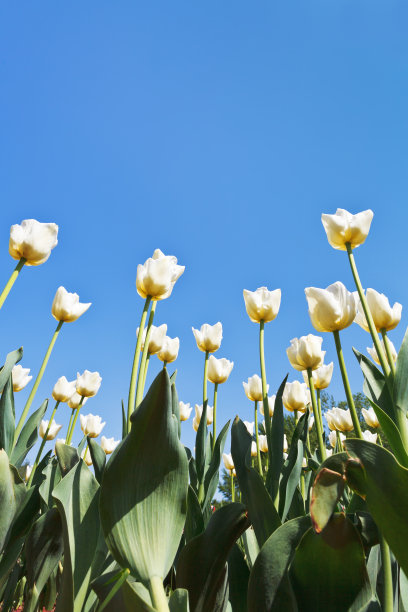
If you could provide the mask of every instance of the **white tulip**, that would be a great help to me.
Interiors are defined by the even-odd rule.
[[[397,326],[400,321],[402,312],[402,305],[397,302],[391,307],[388,299],[385,295],[380,293],[373,289],[369,288],[366,292],[366,297],[369,309],[373,319],[374,324],[378,332],[383,330],[388,331],[392,330]],[[366,318],[360,301],[359,300],[357,313],[355,318],[355,322],[366,331],[370,332]]]
[[[329,434],[329,439],[330,445],[334,448],[335,448],[337,441],[337,434],[336,430],[332,430]],[[346,437],[343,433],[339,432],[341,442],[343,443],[343,442],[346,438]]]
[[[330,384],[332,378],[334,365],[332,361],[331,363],[326,365],[324,364],[312,372],[312,377],[315,390],[316,388],[321,390],[327,388]],[[302,372],[305,383],[309,386],[308,376],[306,371]]]
[[[344,410],[337,407],[333,407],[332,409],[326,411],[325,416],[327,422],[330,430],[334,430],[342,432],[347,431],[351,431],[353,428],[353,423],[351,417],[350,410],[348,409]]]
[[[202,414],[203,409],[203,405],[200,405],[196,404],[195,407],[195,419],[197,419],[198,423],[200,422]],[[207,406],[207,425],[209,425],[213,423],[213,407],[208,405]]]
[[[342,282],[338,281],[323,289],[312,287],[305,288],[305,292],[308,304],[311,321],[316,330],[320,332],[329,332],[338,331],[346,328],[352,324],[355,318],[357,310],[358,298],[357,292],[349,292]]]
[[[28,482],[29,478],[30,478],[33,467],[34,466],[30,465],[26,464],[28,465],[24,466],[25,470],[24,477],[25,482]]]
[[[325,352],[321,350],[321,347],[323,339],[312,334],[298,338],[291,339],[291,346],[286,349],[287,355],[292,367],[299,371],[310,369],[314,370],[320,367],[323,363]]]
[[[69,407],[73,410],[78,409],[81,404],[83,406],[86,402],[88,398],[80,395],[75,391],[71,397],[69,399],[67,403]],[[75,380],[75,384],[76,386],[76,382]]]
[[[254,441],[252,441],[251,446],[251,457],[256,457],[257,455],[257,449],[256,442]]]
[[[65,376],[61,376],[57,381],[54,386],[52,393],[52,397],[57,401],[65,403],[71,398],[76,391],[76,380],[69,382]]]
[[[200,350],[204,352],[208,352],[212,353],[219,349],[222,339],[222,324],[219,322],[212,326],[208,324],[203,324],[200,330],[193,328],[192,329],[197,345]]]
[[[347,250],[346,244],[349,243],[353,249],[364,243],[369,232],[374,212],[369,209],[354,215],[346,210],[338,208],[335,214],[322,214],[322,222],[329,242],[332,247],[338,250]]]
[[[333,453],[333,449],[327,449],[326,447],[326,458],[330,457],[330,455],[331,457]]]
[[[307,460],[306,457],[303,457],[302,464],[302,468],[307,468],[308,466]]]
[[[47,435],[46,440],[53,440],[56,436],[62,427],[62,425],[58,425],[54,420],[51,424],[49,431]],[[38,432],[40,437],[44,439],[49,422],[48,420],[42,420],[40,424]]]
[[[283,447],[284,452],[287,452],[288,450],[288,443],[287,439],[286,434],[284,434]]]
[[[254,292],[244,289],[243,294],[247,313],[251,321],[258,323],[262,321],[269,322],[275,319],[279,311],[281,300],[281,290],[277,289],[273,291],[269,291],[266,287],[260,287]]]
[[[292,412],[296,410],[296,411],[304,413],[311,400],[309,391],[306,384],[295,380],[295,381],[286,383],[283,393],[282,398],[283,403],[286,409]]]
[[[367,347],[367,351],[372,359],[379,365],[381,365],[376,351],[375,346],[370,347]],[[388,340],[391,356],[395,364],[398,355],[394,345],[390,340]],[[385,347],[383,339],[380,340],[384,353],[385,354],[386,354]]]
[[[177,359],[179,350],[180,342],[179,337],[172,338],[166,335],[162,347],[157,354],[158,357],[161,361],[169,363],[173,362]],[[150,348],[150,342],[149,345]]]
[[[218,384],[226,382],[234,366],[234,362],[227,360],[229,359],[223,358],[217,359],[214,355],[210,355],[208,363],[208,380],[214,384]]]
[[[163,324],[159,326],[151,325],[148,349],[149,355],[156,354],[162,349],[166,337],[167,329],[167,324]],[[147,332],[147,328],[144,328],[142,336],[141,349],[143,350],[146,338]],[[139,332],[139,328],[136,329],[136,335],[138,336]]]
[[[274,412],[275,401],[276,399],[276,395],[272,395],[267,398],[268,399],[269,413],[270,417],[272,417]],[[264,411],[263,400],[260,405],[260,412],[264,417]]]
[[[92,372],[85,370],[81,376],[78,372],[77,374],[76,391],[80,395],[84,397],[92,397],[96,395],[101,385],[102,379],[97,371]]]
[[[16,392],[23,390],[27,385],[33,377],[29,376],[30,368],[24,368],[19,364],[12,367],[12,379],[13,391]]]
[[[105,453],[107,455],[112,453],[120,442],[119,440],[115,441],[113,437],[109,438],[102,436],[101,439],[101,447],[102,449]]]
[[[377,433],[372,433],[368,430],[362,432],[363,437],[365,441],[371,442],[375,444],[377,440]]]
[[[260,451],[265,453],[268,452],[267,436],[265,435],[259,435],[259,445]]]
[[[234,470],[234,464],[233,459],[231,454],[223,453],[223,459],[224,465],[226,470],[230,471]]]
[[[248,382],[243,382],[244,391],[248,398],[252,401],[263,401],[262,386],[262,382],[260,377],[256,374],[248,378]],[[267,391],[269,391],[269,385],[267,385]]]
[[[85,462],[87,466],[91,466],[92,464],[92,459],[88,448],[88,452],[85,451],[87,450],[85,447],[81,453],[81,457]]]
[[[22,258],[26,260],[25,265],[34,266],[42,264],[49,258],[51,251],[57,244],[58,226],[54,223],[42,223],[32,219],[23,220],[21,225],[16,224],[10,227],[9,253],[13,258],[18,260]]]
[[[193,429],[194,429],[197,433],[198,429],[200,423],[200,420],[195,416],[192,422]]]
[[[252,437],[254,433],[254,431],[255,423],[253,422],[243,421],[245,422],[243,422],[248,432]]]
[[[91,414],[86,415],[80,414],[80,418],[81,428],[84,434],[85,435],[91,438],[95,438],[99,436],[106,423],[107,422],[102,422],[100,415],[95,415]]]
[[[179,401],[179,405],[180,421],[184,421],[188,420],[190,416],[192,411],[192,406],[191,408],[190,403],[185,403],[181,401]]]
[[[373,428],[378,428],[380,424],[379,423],[378,419],[374,410],[373,407],[370,407],[369,410],[363,408],[362,411],[363,416],[367,425]]]
[[[308,427],[309,433],[312,429],[314,424],[314,416],[312,413],[311,415],[309,415]]]
[[[67,322],[71,322],[75,321],[88,310],[92,303],[80,303],[78,294],[69,292],[61,285],[57,290],[52,305],[52,310],[51,308],[52,316],[58,321]]]
[[[144,298],[149,296],[155,301],[162,300],[169,297],[174,287],[175,283],[185,270],[184,266],[177,265],[177,258],[174,256],[166,256],[160,249],[156,249],[153,254],[152,258],[148,258],[144,264],[139,264],[137,268],[136,285],[137,290],[140,296]]]

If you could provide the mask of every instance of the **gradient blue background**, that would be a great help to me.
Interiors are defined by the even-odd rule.
[[[370,207],[375,213],[369,239],[355,252],[364,285],[385,292],[391,300],[407,304],[408,81],[407,4],[394,1],[191,2],[113,2],[99,1],[59,3],[48,1],[3,3],[0,8],[1,145],[0,150],[0,242],[2,286],[16,263],[8,255],[9,226],[30,217],[60,225],[59,242],[46,265],[24,269],[2,311],[0,320],[1,362],[8,351],[24,344],[23,365],[37,372],[55,325],[49,310],[59,284],[94,304],[79,321],[64,326],[34,404],[38,405],[62,374],[71,379],[82,369],[99,370],[104,380],[100,392],[83,411],[101,414],[107,421],[104,435],[120,437],[120,400],[127,397],[135,335],[143,303],[135,291],[136,267],[159,247],[187,266],[170,299],[158,304],[156,323],[168,323],[168,333],[181,339],[177,381],[180,400],[201,403],[203,354],[198,351],[190,327],[222,321],[225,335],[218,355],[235,361],[233,373],[219,393],[219,424],[237,414],[252,421],[252,406],[243,393],[242,382],[259,370],[256,327],[245,314],[242,289],[282,288],[282,305],[278,318],[266,327],[267,370],[272,392],[290,369],[290,380],[300,377],[289,365],[285,351],[291,338],[312,332],[303,287],[324,286],[340,279],[352,290],[353,286],[346,255],[329,247],[319,216],[342,206],[354,213]],[[350,348],[353,344],[364,351],[370,336],[354,325],[342,334],[353,390],[360,390],[363,382]],[[345,398],[337,368],[329,391],[339,400]],[[391,336],[398,347],[407,324],[407,312],[404,308],[402,323]],[[193,447],[191,420],[183,425],[183,441]],[[336,358],[331,335],[324,335],[328,361]],[[69,410],[62,405],[56,420],[67,424]],[[18,414],[28,394],[28,388],[16,396]],[[152,359],[149,381],[161,365]]]

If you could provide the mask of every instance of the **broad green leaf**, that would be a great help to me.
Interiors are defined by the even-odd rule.
[[[189,485],[188,489],[187,504],[187,512],[184,530],[184,535],[187,542],[204,531],[204,522],[201,507],[198,501],[198,499],[193,488]]]
[[[354,348],[353,351],[358,360],[364,376],[364,383],[363,390],[367,397],[377,405],[396,423],[395,411],[392,398],[389,392],[383,373],[364,355]]]
[[[268,446],[271,450],[271,461],[267,476],[267,483],[270,483],[270,488],[272,499],[275,499],[279,490],[279,484],[283,463],[284,420],[282,396],[288,376],[287,374],[280,386],[276,395],[274,411],[271,424],[271,439],[268,443]]]
[[[190,484],[196,493],[198,493],[198,479],[196,469],[196,463],[189,448],[185,446],[185,451],[187,455],[188,460],[189,470]]]
[[[332,517],[326,527],[320,534],[316,534],[312,527],[305,533],[298,546],[290,570],[290,579],[299,608],[304,612],[315,612],[320,609],[329,612],[348,612],[350,608],[359,609],[371,599],[371,588],[366,567],[364,550],[358,532],[349,520],[343,514],[337,514]]]
[[[172,412],[177,420],[178,428],[178,437],[181,438],[181,427],[180,414],[178,396],[175,384],[176,375],[177,371],[175,371],[170,379],[171,385],[172,407]]]
[[[42,483],[45,478],[43,471],[47,466],[51,460],[51,458],[53,451],[51,448],[43,457],[39,462],[32,481],[32,487],[36,486],[38,489]]]
[[[190,608],[189,607],[188,591],[184,589],[176,589],[172,594],[169,600],[169,606],[170,612],[189,612]]]
[[[41,405],[28,419],[25,423],[11,454],[11,462],[18,467],[22,465],[27,454],[37,441],[38,437],[37,429],[48,407],[48,398]]]
[[[219,469],[226,438],[230,422],[229,420],[224,426],[217,438],[211,458],[210,463],[205,475],[204,487],[206,494],[203,506],[210,504],[217,490],[219,482]]]
[[[249,576],[249,569],[242,552],[238,544],[234,544],[228,557],[228,570],[229,592],[229,598],[233,612],[247,612],[247,596]]]
[[[19,362],[22,358],[23,354],[23,348],[21,347],[16,350],[11,352],[7,355],[6,360],[4,365],[0,371],[0,393],[2,392],[6,384],[10,377],[13,368],[15,364]]]
[[[106,462],[106,455],[101,446],[93,439],[88,437],[87,440],[90,454],[92,459],[95,475],[96,480],[101,483],[104,470]]]
[[[99,486],[96,480],[84,462],[80,461],[75,467],[68,472],[55,488],[53,494],[62,520],[64,543],[64,565],[62,590],[58,597],[56,612],[81,612],[87,593],[91,577],[92,565],[99,537],[100,527],[98,507],[99,497]]]
[[[400,594],[402,604],[405,612],[408,611],[408,578],[400,568],[399,572],[399,576]]]
[[[352,439],[345,441],[346,450],[360,461],[359,465],[356,461],[350,461],[347,467],[346,476],[349,483],[359,494],[365,497],[368,509],[405,573],[408,574],[408,523],[407,519],[408,505],[408,470],[400,465],[389,451],[377,445],[362,440]]]
[[[204,532],[189,542],[181,551],[177,565],[176,580],[177,587],[188,589],[190,608],[192,612],[205,612],[215,609],[215,602],[224,596],[225,569],[228,556],[232,546],[249,525],[244,506],[237,503],[232,503],[222,507],[213,514]]]
[[[371,400],[368,398],[371,405],[376,415],[381,427],[385,434],[391,447],[393,452],[397,459],[404,467],[408,467],[408,456],[403,444],[399,430],[393,421],[386,412],[385,412]]]
[[[345,482],[344,476],[335,471],[324,468],[318,473],[313,486],[311,499],[310,510],[311,517],[315,531],[319,533],[324,529],[335,510],[338,502],[344,490]]]
[[[50,508],[54,505],[54,501],[52,497],[52,494],[55,487],[61,480],[61,473],[59,465],[58,460],[54,457],[46,466],[42,472],[45,478],[44,479],[39,487],[39,492],[41,497],[46,505]]]
[[[252,439],[245,426],[237,416],[232,426],[231,433],[231,451],[237,475],[243,502],[247,508],[249,517],[253,526],[260,548],[275,529],[280,526],[281,521],[273,502],[266,489],[263,480],[257,471],[251,467],[251,455],[250,457]]]
[[[121,402],[122,420],[122,440],[127,434],[127,417],[124,404],[124,400],[122,398]]]
[[[408,328],[405,333],[403,341],[399,351],[396,363],[396,369],[393,388],[393,397],[395,405],[402,411],[404,415],[407,415],[408,407]]]
[[[133,581],[129,578],[115,594],[104,610],[104,612],[155,612],[151,602],[149,591],[144,587],[142,583]],[[121,569],[117,567],[115,570],[111,570],[101,575],[92,582],[92,588],[96,592],[101,604],[109,594]]]
[[[185,450],[178,438],[178,425],[172,412],[171,387],[167,372],[164,368],[153,382],[143,401],[133,414],[131,431],[115,450],[106,466],[101,487],[100,514],[106,541],[113,556],[122,568],[129,568],[132,575],[138,575],[145,582],[152,576],[165,577],[171,567],[179,545],[186,516],[188,481],[188,462]]]
[[[252,569],[260,550],[256,536],[252,525],[242,534],[242,540],[244,547],[246,558],[250,569]]]
[[[309,411],[307,410],[299,420],[293,434],[288,457],[282,471],[282,476],[279,488],[280,493],[279,498],[279,509],[282,523],[284,521],[290,508],[295,491],[299,483],[301,473],[304,454],[304,450],[308,432],[308,421]]]
[[[7,539],[8,534],[14,518],[25,497],[26,493],[25,485],[18,474],[17,470],[9,464],[9,460],[5,450],[1,449],[0,452],[0,506],[1,510],[0,515],[0,551],[2,551]]]
[[[76,448],[67,445],[61,442],[57,442],[55,445],[55,451],[59,464],[61,472],[62,477],[65,477],[76,465],[79,461],[79,456]]]
[[[207,427],[207,410],[208,402],[204,402],[203,409],[198,429],[196,434],[195,457],[196,471],[199,484],[203,482],[205,474],[205,466],[209,459],[207,459],[207,451],[208,447],[207,440],[208,436]],[[199,502],[203,501],[199,495]]]
[[[287,574],[290,564],[294,556],[296,547],[306,531],[310,529],[311,523],[310,517],[306,516],[290,520],[274,531],[262,548],[251,571],[248,588],[248,612],[257,612],[263,610],[270,612],[297,612],[297,607],[294,595]]]
[[[14,400],[12,378],[10,375],[4,387],[0,400],[0,448],[4,449],[8,456],[10,457],[13,445],[15,424],[15,415]]]

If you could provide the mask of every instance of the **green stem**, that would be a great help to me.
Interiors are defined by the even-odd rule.
[[[144,328],[148,310],[151,302],[151,297],[147,296],[145,302],[139,328],[132,368],[131,378],[129,392],[127,418],[127,431],[130,432],[130,418],[134,408],[136,393],[136,388],[137,374],[140,356],[141,346]]]
[[[308,368],[307,371],[310,392],[315,423],[319,448],[322,462],[326,459],[326,449],[324,445],[323,440],[322,430],[318,413],[316,398],[314,390],[314,386],[311,368]]]
[[[147,327],[146,336],[143,349],[137,382],[136,395],[135,408],[134,406],[135,411],[140,404],[143,398],[143,393],[144,371],[146,366],[146,362],[148,353],[148,347],[150,338],[151,328],[153,322],[155,311],[157,305],[157,301],[153,301],[151,308],[148,322]]]
[[[9,279],[2,292],[0,296],[0,309],[1,309],[9,293],[21,270],[26,262],[26,258],[21,258],[17,264]]]
[[[343,383],[350,412],[356,437],[363,439],[358,417],[355,406],[354,401],[349,382],[345,363],[340,339],[340,335],[338,330],[333,332],[339,364],[341,372]]]
[[[214,452],[216,439],[216,419],[217,399],[218,383],[214,383],[214,392],[213,413],[213,431],[212,450],[214,454]]]
[[[207,394],[208,366],[209,353],[207,350],[205,353],[204,371],[203,386],[203,411],[204,409],[204,405],[207,401],[208,399]]]
[[[259,402],[255,401],[254,415],[255,427],[256,444],[257,452],[257,459],[259,472],[262,477],[263,475],[262,465],[261,458],[259,444],[258,420],[258,403]]]
[[[343,447],[341,439],[340,432],[336,430],[336,438],[338,450],[338,452],[342,452],[343,451]]]
[[[268,398],[267,393],[267,385],[265,364],[264,347],[264,322],[262,319],[260,322],[259,346],[260,356],[260,363],[262,386],[262,392],[264,413],[266,434],[267,436],[268,450],[269,464],[272,465],[272,456],[271,421],[269,410]]]
[[[71,410],[71,414],[67,430],[66,439],[67,439],[69,432],[71,428],[72,420],[74,415],[75,409],[73,410]]]
[[[80,403],[77,409],[76,408],[76,413],[70,430],[67,436],[66,443],[68,446],[72,443],[71,442],[76,424],[78,418],[79,412],[83,402],[84,398],[85,397],[81,397]]]
[[[157,576],[152,576],[149,580],[149,589],[153,606],[157,612],[169,612],[168,601],[164,590],[162,578]]]
[[[231,501],[234,502],[235,500],[235,487],[233,471],[231,469]]]
[[[87,443],[87,445],[84,453],[83,460],[85,461],[87,454],[89,446]]]
[[[106,607],[123,584],[126,580],[130,573],[130,570],[126,568],[126,569],[120,571],[116,577],[115,576],[115,581],[112,587],[106,597],[98,608],[97,607],[98,612],[102,612]]]
[[[382,564],[384,576],[384,595],[383,608],[382,608],[384,612],[393,612],[393,587],[392,574],[390,553],[388,545],[385,540],[382,534],[380,532],[380,545]]]
[[[390,341],[387,334],[385,329],[382,329],[381,332],[383,340],[387,358],[393,376],[395,376],[396,371],[395,364],[394,360],[392,356]]]
[[[321,428],[323,432],[322,410],[321,409],[321,391],[320,389],[316,389],[317,403],[319,416]]]
[[[59,405],[61,401],[57,401],[54,408],[52,413],[46,430],[40,446],[35,460],[33,466],[27,485],[28,489],[30,487],[37,467],[39,462],[45,445],[47,441],[47,437],[56,412]]]
[[[148,352],[146,359],[145,366],[143,374],[143,379],[142,394],[142,398],[144,392],[147,375],[151,354]]]
[[[47,350],[40,369],[32,389],[28,398],[22,414],[16,428],[14,436],[14,445],[17,440],[29,411],[42,378],[55,343],[59,333],[63,324],[63,321],[60,321],[57,326]]]

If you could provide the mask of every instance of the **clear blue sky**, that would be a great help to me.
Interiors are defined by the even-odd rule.
[[[127,397],[131,365],[142,302],[135,290],[136,267],[158,247],[187,266],[170,299],[158,304],[156,323],[167,322],[169,335],[181,337],[177,387],[182,401],[201,403],[203,354],[197,350],[190,326],[222,321],[225,336],[218,355],[234,360],[235,367],[229,381],[219,390],[219,424],[237,413],[252,421],[252,406],[243,393],[242,382],[259,370],[256,326],[247,319],[241,290],[264,286],[282,289],[282,305],[278,318],[266,328],[268,379],[274,392],[288,370],[292,381],[299,376],[290,366],[284,351],[293,337],[313,332],[304,295],[305,286],[324,287],[338,279],[353,289],[346,256],[329,247],[319,216],[340,206],[355,212],[371,207],[375,213],[369,239],[355,252],[364,284],[386,293],[393,300],[408,304],[406,273],[407,252],[408,140],[408,8],[406,3],[392,1],[193,2],[28,2],[22,0],[0,6],[1,147],[0,152],[0,285],[5,283],[15,263],[8,255],[9,226],[30,217],[60,225],[59,243],[46,265],[24,269],[0,315],[1,362],[8,351],[24,344],[23,365],[37,371],[56,323],[49,312],[55,291],[60,284],[94,305],[79,321],[64,326],[36,400],[37,406],[62,374],[72,379],[78,370],[99,370],[104,380],[99,394],[83,410],[101,414],[108,422],[104,435],[120,436],[120,400]],[[350,348],[353,344],[364,352],[369,336],[354,324],[342,334],[353,390],[361,390],[362,380]],[[337,399],[345,398],[337,368],[330,390]],[[407,324],[407,308],[392,338],[398,347]],[[183,424],[183,441],[193,446],[192,421]],[[328,361],[335,358],[332,337],[324,335]],[[67,423],[69,410],[62,405],[56,421]],[[27,389],[16,396],[18,414],[28,394]],[[159,362],[153,358],[148,378],[158,371]]]

